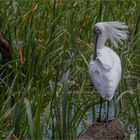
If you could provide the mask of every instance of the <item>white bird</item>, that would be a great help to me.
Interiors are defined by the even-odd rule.
[[[94,33],[94,53],[92,57],[91,61],[89,65],[89,73],[92,81],[96,88],[100,93],[100,105],[99,116],[97,120],[97,121],[101,121],[101,114],[102,102],[102,98],[105,98],[107,101],[107,114],[105,119],[106,121],[108,120],[109,106],[109,101],[112,99],[115,92],[117,88],[120,81],[121,77],[122,70],[121,63],[119,56],[117,55],[115,51],[114,51],[110,48],[106,46],[105,45],[106,41],[109,40],[110,40],[112,44],[116,47],[118,47],[118,43],[122,44],[122,41],[127,39],[128,37],[128,33],[127,29],[128,27],[125,23],[116,21],[114,22],[102,22],[96,23],[93,31]]]

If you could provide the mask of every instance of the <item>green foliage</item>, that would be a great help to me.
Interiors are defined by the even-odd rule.
[[[88,112],[92,110],[92,119],[95,120],[96,114],[96,105],[99,104],[97,91],[91,86],[90,79],[88,73],[88,69],[87,64],[90,60],[93,51],[92,46],[93,38],[92,29],[94,24],[99,21],[125,21],[129,26],[129,40],[122,46],[115,50],[119,55],[121,59],[123,68],[122,79],[118,90],[118,94],[114,98],[113,106],[115,106],[115,116],[123,121],[128,136],[129,138],[129,126],[134,125],[137,130],[137,138],[140,139],[140,100],[140,85],[139,87],[140,79],[140,45],[140,14],[139,10],[140,4],[139,0],[133,1],[104,1],[82,0],[66,0],[62,1],[56,0],[41,0],[31,1],[12,0],[8,1],[0,1],[0,31],[5,32],[11,46],[12,54],[12,60],[5,64],[0,64],[0,86],[1,90],[0,97],[1,102],[0,107],[0,139],[8,138],[31,139],[45,139],[46,137],[49,139],[73,139],[78,135],[77,130],[78,126],[82,123],[87,126],[85,121]]]

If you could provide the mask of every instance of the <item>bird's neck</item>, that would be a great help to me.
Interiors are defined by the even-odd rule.
[[[105,47],[105,45],[106,39],[104,38],[99,38],[97,42],[97,49],[100,49]]]
[[[108,38],[104,35],[100,36],[97,40],[97,44],[94,49],[93,60],[94,62],[98,56],[97,55],[97,50],[100,49],[101,49],[105,47],[105,43],[107,39]],[[95,44],[96,44],[96,43],[95,42]]]

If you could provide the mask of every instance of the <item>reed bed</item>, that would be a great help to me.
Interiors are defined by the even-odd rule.
[[[129,138],[130,134],[135,133],[137,139],[140,139],[140,54],[140,3],[138,0],[130,1],[119,1],[115,0],[110,1],[76,0],[40,0],[30,1],[10,0],[8,1],[0,1],[0,31],[5,33],[11,47],[11,51],[12,59],[8,62],[4,63],[0,62],[0,98],[1,102],[0,107],[0,139],[10,138],[19,139],[74,139],[83,129],[96,120],[98,112],[97,108],[99,103],[98,97],[98,93],[91,83],[87,67],[93,52],[93,34],[92,30],[95,23],[101,21],[123,21],[127,23],[129,27],[129,39],[123,45],[118,48],[113,48],[120,56],[122,64],[122,78],[116,94],[112,101],[113,111],[113,117],[118,118],[124,123],[127,138]],[[90,115],[90,119],[86,118]],[[0,57],[1,61],[4,58]]]

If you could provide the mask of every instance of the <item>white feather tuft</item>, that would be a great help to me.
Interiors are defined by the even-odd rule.
[[[114,22],[102,22],[102,24],[105,28],[106,29],[107,37],[112,43],[115,47],[118,47],[118,43],[122,44],[123,43],[122,41],[127,39],[128,37],[128,29],[127,31],[128,26],[123,22],[116,21]]]

